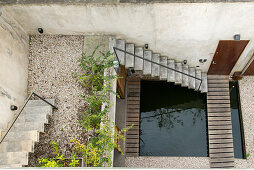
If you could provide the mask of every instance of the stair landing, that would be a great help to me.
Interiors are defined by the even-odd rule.
[[[211,168],[234,168],[234,150],[233,146],[232,125],[230,105],[229,79],[229,75],[208,75],[208,84],[207,103],[208,125],[209,148],[210,164]]]

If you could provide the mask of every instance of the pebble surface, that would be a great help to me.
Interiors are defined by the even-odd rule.
[[[67,157],[71,155],[71,146],[70,139],[75,138],[85,142],[86,138],[78,121],[79,114],[81,110],[85,110],[86,107],[84,103],[80,98],[79,95],[83,93],[86,89],[82,88],[73,77],[73,72],[79,72],[78,64],[77,60],[81,57],[83,45],[83,36],[30,36],[29,61],[28,90],[29,94],[33,91],[45,98],[50,98],[55,99],[58,110],[55,110],[49,120],[49,123],[46,128],[46,133],[40,136],[40,142],[35,145],[35,152],[29,155],[29,166],[38,166],[38,158],[52,156],[51,148],[50,144],[52,141],[56,141],[59,147],[59,151],[67,156]]]
[[[239,81],[240,97],[243,125],[245,140],[246,154],[247,154],[251,155],[246,159],[235,159],[235,167],[238,168],[254,168],[254,76],[246,76],[241,80]]]

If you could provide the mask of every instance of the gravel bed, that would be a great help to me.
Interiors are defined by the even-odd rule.
[[[54,111],[46,128],[46,133],[40,136],[40,142],[35,145],[35,152],[29,155],[29,166],[37,166],[37,160],[42,157],[48,157],[52,155],[50,142],[56,141],[59,147],[59,151],[67,156],[71,156],[71,148],[70,139],[76,138],[84,142],[86,141],[86,135],[82,133],[82,128],[78,121],[80,111],[86,109],[84,102],[80,99],[79,94],[83,93],[86,89],[82,88],[72,76],[72,72],[79,71],[77,60],[81,57],[83,45],[83,36],[31,36],[30,40],[29,57],[29,63],[28,88],[29,94],[33,91],[45,98],[49,98],[56,99],[56,104],[59,109]]]
[[[246,159],[236,159],[235,162],[235,167],[238,168],[254,168],[254,76],[246,76],[241,80],[239,82],[240,96],[241,102],[241,106],[243,123],[245,139],[246,154],[247,154],[251,155]]]

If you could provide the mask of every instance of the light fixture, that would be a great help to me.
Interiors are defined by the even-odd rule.
[[[11,105],[10,108],[13,112],[14,111],[18,109],[17,106],[13,105]]]
[[[235,34],[234,37],[235,42],[236,41],[240,41],[240,34]]]
[[[41,35],[43,33],[43,29],[42,28],[38,28],[38,31]]]
[[[184,60],[183,63],[186,64],[187,64],[187,60]]]
[[[145,44],[145,49],[148,49],[149,47],[149,45],[147,44]]]

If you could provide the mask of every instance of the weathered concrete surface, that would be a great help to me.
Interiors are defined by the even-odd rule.
[[[90,3],[159,3],[200,3],[219,2],[252,2],[252,0],[2,0],[0,3],[5,4],[47,4],[54,3],[69,4],[73,4]]]
[[[27,92],[28,62],[27,55],[28,57],[28,36],[26,33],[19,25],[11,16],[7,14],[5,10],[0,8],[0,53],[0,129],[7,129],[7,123],[11,121],[15,112],[10,110],[10,106],[13,104],[19,107],[23,104],[24,100],[27,96]]]
[[[252,76],[247,76],[240,80],[239,83],[240,95],[241,105],[242,115],[243,125],[245,140],[246,154],[247,154],[251,155],[246,159],[236,159],[235,162],[235,167],[238,168],[254,168],[254,118],[254,77]]]
[[[74,5],[55,4],[45,5],[28,4],[26,5],[4,5],[4,9],[16,19],[29,34],[38,34],[37,30],[38,26],[44,28],[45,34],[58,34],[69,35],[92,34],[115,35],[119,38],[125,39],[129,42],[142,46],[147,42],[151,50],[164,56],[167,56],[180,62],[186,59],[191,68],[199,65],[203,73],[208,70],[219,40],[232,40],[234,34],[241,34],[241,39],[251,40],[242,55],[234,71],[240,71],[247,62],[254,47],[254,29],[249,29],[254,26],[254,21],[252,17],[254,14],[254,2],[244,3],[236,2],[234,3],[158,3],[116,4],[112,5],[108,4],[96,4],[90,3],[86,4]],[[207,62],[203,64],[199,63],[198,59],[207,59]]]

